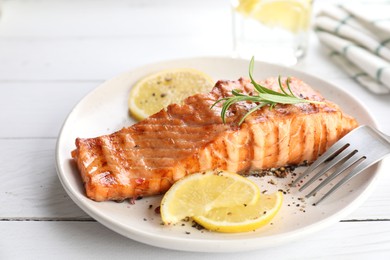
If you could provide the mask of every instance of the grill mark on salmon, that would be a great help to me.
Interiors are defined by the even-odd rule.
[[[289,140],[290,140],[289,136],[290,128],[290,124],[288,123],[281,125],[281,123],[278,123],[278,159],[277,164],[280,165],[286,165],[288,161],[289,151]]]
[[[326,124],[322,124],[322,130],[321,137],[323,137],[324,141],[323,139],[321,143],[320,144],[320,153],[318,154],[322,154],[321,150],[322,151],[325,151],[328,143],[328,134],[327,136],[328,129]]]
[[[314,124],[313,135],[313,154],[319,154],[321,139],[321,131],[318,131],[319,126],[319,122],[318,121],[314,121],[315,126]],[[311,161],[313,161],[313,158],[311,158]]]
[[[307,137],[308,139],[306,128],[307,130],[306,118],[302,118],[303,120],[303,122],[300,129],[301,132],[300,137],[301,135],[301,144],[302,150],[300,153],[299,157],[298,162],[302,162],[303,160],[303,158],[307,158],[307,148],[308,150],[307,143]]]
[[[217,100],[231,95],[231,90],[238,89],[247,94],[255,91],[247,78],[234,81],[219,81],[210,93],[194,95],[186,99],[182,105],[173,104],[150,117],[138,123],[111,134],[93,138],[76,138],[76,148],[71,154],[76,162],[85,186],[87,196],[95,201],[115,200],[160,194],[165,192],[177,180],[189,174],[210,169],[220,169],[243,173],[253,170],[259,170],[291,165],[301,164],[304,160],[313,161],[337,140],[357,126],[357,122],[351,117],[342,113],[339,107],[324,98],[299,79],[292,78],[290,85],[293,92],[298,96],[312,100],[325,101],[324,105],[315,104],[277,105],[272,111],[267,107],[258,110],[248,117],[239,128],[236,124],[244,114],[252,108],[255,104],[244,102],[235,104],[227,111],[227,123],[223,124],[220,116],[221,103],[210,110],[211,105]],[[276,77],[259,82],[264,86],[279,91]]]

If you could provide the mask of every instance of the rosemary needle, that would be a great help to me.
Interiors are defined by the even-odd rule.
[[[243,101],[257,103],[257,105],[247,112],[241,119],[238,124],[241,125],[248,116],[257,110],[263,107],[268,105],[272,109],[278,104],[291,104],[304,103],[323,104],[323,102],[308,100],[295,96],[291,89],[289,84],[290,78],[288,77],[286,81],[287,91],[283,88],[280,75],[278,78],[278,82],[281,92],[278,92],[260,85],[253,80],[254,57],[252,57],[249,67],[249,76],[252,83],[256,91],[256,95],[247,95],[243,94],[240,90],[232,90],[232,96],[223,98],[216,101],[211,107],[212,109],[217,103],[224,102],[222,106],[221,113],[222,122],[226,123],[226,113],[229,108],[235,103]]]

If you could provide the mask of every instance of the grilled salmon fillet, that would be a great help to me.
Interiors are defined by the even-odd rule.
[[[296,78],[290,78],[290,86],[295,95],[307,99],[325,102],[321,104],[302,103],[293,105],[276,105],[274,109],[264,107],[251,114],[239,127],[237,123],[255,104],[246,102],[237,103],[228,110],[225,125],[221,119],[221,103],[210,109],[216,100],[230,96],[233,89],[238,89],[247,94],[253,93],[254,89],[249,80],[242,78],[236,81],[218,81],[210,93],[190,96],[181,104],[173,104],[144,120],[114,133],[93,138],[76,138],[76,148],[72,153],[84,183],[87,197],[96,201],[117,200],[160,194],[168,190],[174,182],[189,174],[210,169],[221,169],[241,173],[245,173],[251,170],[258,170],[299,164],[305,161],[312,162],[336,141],[358,125],[355,119],[343,113],[337,105],[325,99],[305,83]],[[280,92],[277,77],[258,82],[268,88]]]

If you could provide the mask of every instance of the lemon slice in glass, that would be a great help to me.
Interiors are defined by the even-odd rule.
[[[173,103],[179,103],[187,97],[199,93],[209,92],[215,83],[210,76],[198,70],[187,68],[180,68],[178,69],[163,70],[148,76],[138,81],[131,89],[128,100],[128,106],[130,114],[138,120],[142,120],[151,115],[158,112],[165,107]]]
[[[236,11],[241,13],[246,16],[254,19],[269,27],[278,26],[286,29],[294,33],[307,30],[309,28],[311,15],[311,0],[239,0],[237,6],[235,7]]]
[[[160,210],[162,218],[164,224],[175,224],[187,217],[202,216],[207,216],[207,213],[219,208],[235,207],[239,205],[250,205],[256,203],[260,195],[259,187],[253,182],[248,179],[237,174],[224,171],[208,171],[203,173],[197,173],[186,176],[178,181],[167,191],[162,200]]]

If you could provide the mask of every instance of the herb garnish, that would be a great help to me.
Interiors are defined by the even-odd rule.
[[[252,57],[249,67],[249,76],[252,83],[258,95],[247,95],[240,93],[243,91],[235,89],[231,91],[233,96],[220,99],[215,102],[211,107],[212,108],[218,103],[224,101],[221,112],[221,117],[223,122],[226,123],[225,116],[226,118],[226,111],[235,103],[243,101],[252,102],[256,103],[257,105],[247,112],[241,119],[237,125],[241,125],[248,116],[257,110],[263,107],[268,105],[271,110],[278,104],[291,104],[304,103],[323,104],[323,102],[307,100],[299,97],[295,96],[291,89],[289,84],[290,78],[288,77],[286,81],[288,92],[284,89],[282,85],[280,75],[278,78],[278,83],[280,88],[282,92],[281,93],[265,87],[255,82],[252,75],[254,66],[254,57]]]

